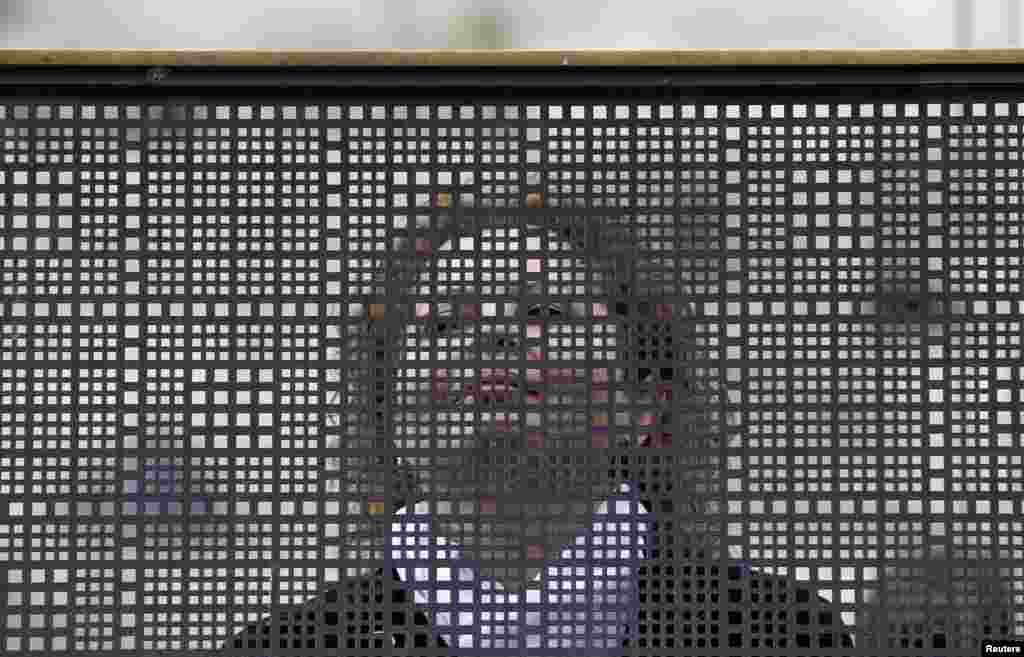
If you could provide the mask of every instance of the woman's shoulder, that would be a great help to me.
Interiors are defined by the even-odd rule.
[[[218,654],[227,657],[259,657],[280,645],[292,646],[295,641],[316,641],[316,647],[339,647],[343,636],[350,633],[350,618],[361,618],[360,612],[382,604],[386,581],[384,568],[378,568],[369,573],[356,577],[344,577],[325,586],[318,595],[297,606],[277,611],[264,617],[225,641]],[[392,590],[392,604],[407,602],[405,591],[396,585]],[[355,633],[372,634],[368,627],[361,620],[356,623]],[[391,571],[391,579],[397,581],[397,573]],[[357,612],[351,617],[349,612]]]
[[[641,619],[641,635],[645,620],[664,625],[667,604],[673,611],[675,624],[714,622],[708,615],[708,609],[717,607],[723,610],[718,616],[723,636],[729,636],[731,641],[741,641],[753,625],[760,626],[760,632],[750,636],[758,638],[761,648],[770,645],[804,647],[853,647],[851,629],[842,622],[838,606],[808,586],[788,576],[764,572],[742,562],[733,562],[726,566],[724,573],[718,564],[697,558],[659,564],[656,559],[640,566],[640,580],[649,580],[640,590],[640,607],[645,611]],[[655,580],[674,579],[672,588],[651,585]],[[744,647],[730,643],[727,647]]]

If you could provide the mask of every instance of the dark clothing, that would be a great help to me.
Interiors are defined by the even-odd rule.
[[[786,648],[813,648],[852,647],[852,639],[842,624],[837,607],[788,578],[752,572],[741,566],[729,566],[725,581],[719,582],[719,566],[688,562],[661,564],[650,560],[639,569],[639,615],[624,644],[622,655],[686,655],[700,648],[769,648],[784,655]],[[446,647],[393,570],[390,604],[385,604],[383,572],[371,576],[335,583],[321,595],[276,617],[276,623],[266,619],[227,641],[220,654],[250,657],[329,654],[350,657],[363,654],[412,655],[424,648]],[[385,619],[390,622],[395,640],[383,633]],[[510,648],[509,655],[526,654]]]

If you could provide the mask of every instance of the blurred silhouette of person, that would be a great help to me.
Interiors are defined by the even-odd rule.
[[[835,606],[788,578],[759,573],[735,563],[723,573],[707,548],[668,545],[657,532],[687,525],[687,511],[666,505],[667,491],[647,482],[634,454],[666,455],[700,442],[674,433],[681,417],[691,413],[702,434],[717,430],[714,401],[697,381],[681,381],[683,368],[660,367],[632,352],[652,351],[653,340],[626,334],[627,319],[670,325],[686,312],[672,303],[642,303],[616,280],[615,266],[601,266],[570,230],[507,221],[493,225],[455,225],[439,244],[418,240],[415,250],[427,260],[410,285],[414,299],[400,332],[393,399],[394,441],[400,465],[414,474],[418,494],[395,512],[385,544],[382,565],[329,585],[319,597],[250,626],[224,644],[224,654],[258,656],[313,649],[345,656],[372,649],[391,654],[437,646],[450,655],[557,655],[688,654],[693,648],[852,646]],[[689,512],[700,517],[699,491],[694,488]],[[688,345],[674,345],[681,358]]]
[[[994,566],[990,548],[957,549],[953,559],[947,558],[945,545],[935,544],[926,548],[922,545],[915,546],[906,565],[890,565],[885,569],[886,577],[882,586],[865,596],[866,605],[858,612],[857,629],[862,639],[857,645],[870,649],[941,649],[977,653],[983,639],[1014,639],[1013,596],[1008,584],[1012,581],[1012,568]]]

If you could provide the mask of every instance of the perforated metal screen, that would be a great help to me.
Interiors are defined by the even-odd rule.
[[[1021,631],[1022,541],[1021,164],[1024,101],[1017,92],[946,91],[884,99],[864,92],[605,92],[562,98],[551,90],[498,96],[340,95],[21,93],[0,96],[0,566],[3,588],[2,654],[493,655],[966,655]]]

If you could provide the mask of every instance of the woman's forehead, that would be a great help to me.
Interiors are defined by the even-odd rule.
[[[599,276],[588,271],[587,261],[565,240],[552,231],[526,230],[517,227],[489,228],[480,229],[476,234],[456,238],[442,245],[435,255],[436,263],[418,275],[419,293],[442,295],[468,293],[505,295],[514,291],[557,294],[585,294],[588,280],[597,280]]]

